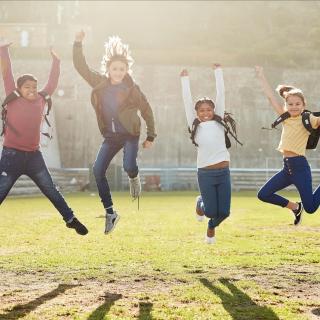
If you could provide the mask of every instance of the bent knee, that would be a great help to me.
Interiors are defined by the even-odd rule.
[[[262,201],[266,201],[266,200],[268,196],[266,192],[262,189],[260,189],[257,195],[258,199]]]
[[[304,211],[308,213],[308,214],[312,214],[316,212],[317,208],[311,207],[312,206],[307,206],[303,205],[304,207]]]

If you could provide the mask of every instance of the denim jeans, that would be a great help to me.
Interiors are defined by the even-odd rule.
[[[230,173],[229,168],[215,169],[210,169],[198,168],[198,182],[202,200],[201,207],[207,217],[210,218],[208,225],[209,228],[215,228],[224,220],[230,215],[231,195],[231,188]]]
[[[47,168],[42,155],[40,151],[27,152],[5,147],[3,147],[0,163],[0,204],[2,203],[18,178],[22,175],[26,175],[31,179],[32,179],[42,192],[52,203],[62,216],[66,222],[73,218],[73,211],[68,206],[63,197],[57,189],[53,182],[50,174]]]
[[[318,208],[320,204],[320,185],[313,194],[312,187],[312,179],[310,167],[307,160],[304,156],[298,156],[294,157],[283,158],[283,169],[268,180],[264,186],[258,191],[258,198],[263,201],[269,203],[283,207],[287,207],[289,200],[275,193],[293,184],[297,188],[304,208],[307,213],[314,213]]]
[[[105,139],[101,146],[96,159],[93,167],[93,171],[95,178],[100,198],[105,209],[113,205],[110,188],[106,176],[106,171],[111,161],[118,152],[123,148],[123,168],[127,173],[130,178],[135,178],[138,174],[137,158],[139,143],[139,137],[127,134],[122,134],[114,134],[107,137]]]

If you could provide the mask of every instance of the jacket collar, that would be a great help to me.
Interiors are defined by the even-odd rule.
[[[110,78],[106,76],[102,76],[102,80],[97,86],[93,88],[93,92],[94,92],[102,88],[110,86],[111,84]],[[129,74],[126,74],[126,75],[123,81],[128,88],[129,89],[130,89],[135,86],[135,83],[132,78]]]

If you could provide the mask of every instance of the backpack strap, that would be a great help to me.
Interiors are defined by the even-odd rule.
[[[50,95],[45,91],[41,91],[37,93],[42,96],[46,102],[47,104],[47,111],[45,115],[44,114],[44,118],[48,126],[51,127],[51,125],[48,119],[48,117],[52,107],[52,100]],[[49,136],[49,134],[45,134],[43,135]]]
[[[277,127],[275,126],[277,126],[282,122],[289,118],[290,118],[290,114],[287,110],[287,112],[285,112],[278,117],[271,125],[272,130],[273,129]]]
[[[312,134],[314,133],[314,129],[312,127],[310,120],[310,116],[312,113],[310,111],[306,110],[304,110],[301,115],[302,115],[302,122],[306,130]]]
[[[8,123],[7,118],[7,106],[8,104],[16,99],[21,96],[20,92],[16,89],[8,95],[4,100],[1,106],[2,106],[1,116],[3,127],[2,125],[2,130],[0,135],[3,136],[5,132],[6,127],[9,126],[14,132],[18,133],[16,129],[11,125]]]
[[[43,90],[37,93],[42,96],[47,104],[47,111],[45,115],[44,114],[44,118],[48,126],[51,128],[51,125],[48,118],[50,112],[52,107],[52,101],[51,96],[45,91]],[[50,139],[52,139],[52,135],[51,135],[48,133],[43,133],[43,132],[41,133]]]

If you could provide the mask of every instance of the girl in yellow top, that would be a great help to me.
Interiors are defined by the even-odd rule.
[[[302,214],[303,210],[309,213],[314,213],[318,208],[320,204],[320,185],[313,194],[312,187],[312,179],[310,167],[305,156],[307,142],[310,134],[308,130],[303,126],[301,113],[305,110],[306,100],[301,90],[290,86],[279,85],[276,90],[285,101],[284,105],[280,104],[274,95],[272,90],[263,72],[262,67],[258,66],[256,68],[257,75],[260,80],[264,93],[279,116],[288,110],[290,117],[282,122],[283,126],[280,143],[277,149],[282,153],[284,166],[282,170],[273,176],[258,192],[258,198],[262,201],[290,209],[295,215],[294,225],[298,225],[301,221]],[[281,190],[292,184],[295,185],[300,195],[301,202],[295,203],[275,193]],[[318,128],[320,124],[320,118],[310,114],[310,122],[313,129]]]

